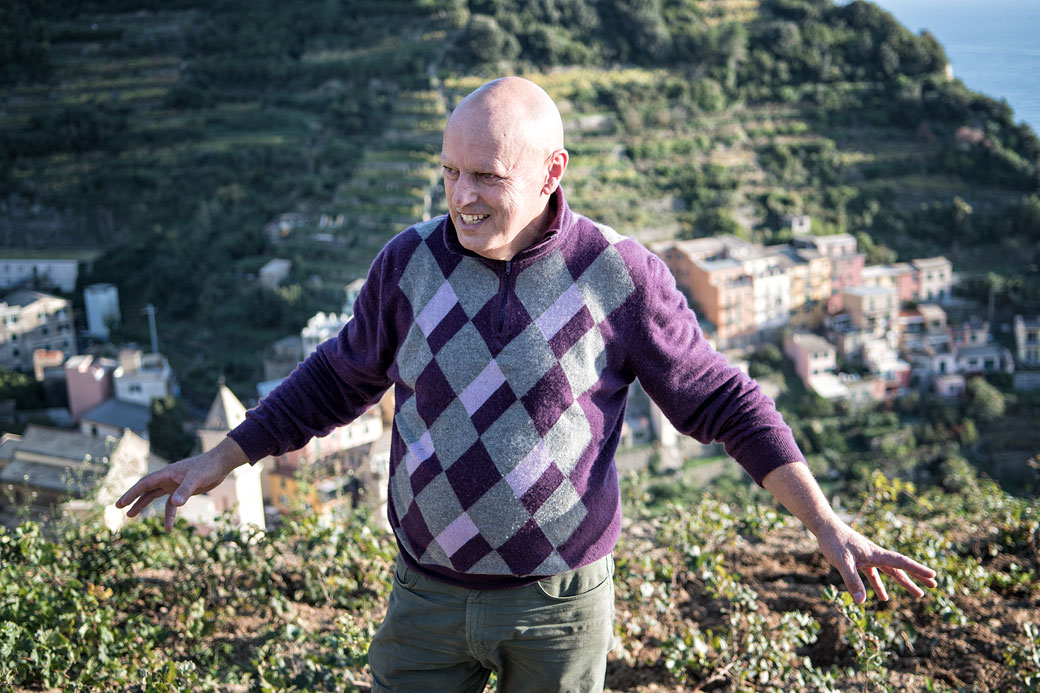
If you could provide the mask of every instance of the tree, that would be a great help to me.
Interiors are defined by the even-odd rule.
[[[659,64],[669,56],[672,48],[672,37],[661,13],[661,0],[609,0],[604,6],[603,13],[604,23],[618,42],[619,58],[639,63]]]
[[[38,382],[31,376],[27,374],[2,368],[0,368],[0,400],[13,399],[17,409],[24,410],[36,409],[44,406],[44,390],[42,384]]]
[[[179,460],[191,454],[194,443],[193,437],[184,431],[184,426],[186,419],[186,413],[183,404],[172,396],[161,398],[156,398],[152,400],[150,409],[151,415],[148,426],[149,439],[152,450],[157,454],[171,461]]]
[[[473,15],[460,42],[478,62],[491,63],[515,59],[520,53],[520,46],[516,37],[504,30],[493,17],[482,15]]]
[[[1001,392],[982,377],[971,379],[966,388],[970,399],[967,409],[968,416],[984,424],[991,423],[1004,415],[1006,408],[1005,398]]]

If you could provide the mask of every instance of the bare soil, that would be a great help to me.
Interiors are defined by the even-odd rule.
[[[982,596],[960,593],[952,598],[968,619],[965,626],[946,620],[925,608],[931,594],[918,601],[889,583],[890,601],[877,604],[879,609],[893,611],[897,621],[908,624],[916,636],[889,652],[884,673],[871,675],[857,668],[855,653],[843,637],[850,626],[846,618],[821,596],[826,585],[843,588],[839,575],[817,551],[813,537],[801,529],[785,528],[771,532],[755,544],[740,542],[728,551],[728,565],[758,596],[758,613],[775,624],[785,612],[798,611],[810,614],[821,626],[817,641],[800,652],[820,669],[837,668],[839,690],[874,690],[917,691],[953,689],[960,691],[1010,691],[1020,689],[1002,654],[1011,643],[1026,644],[1022,623],[1040,623],[1040,595],[1024,587]],[[629,657],[612,656],[608,666],[607,688],[613,691],[654,692],[698,690],[733,690],[731,682],[713,680],[678,682],[666,671],[660,656],[660,645],[667,633],[679,630],[684,622],[696,624],[702,631],[726,632],[728,615],[719,610],[719,601],[705,594],[703,582],[685,575],[680,580],[684,593],[669,621],[661,623],[658,632],[645,633],[625,643]],[[985,566],[990,571],[1008,571],[1013,561],[1026,570],[1040,571],[1036,554],[1019,556],[998,555]],[[624,624],[636,619],[631,608],[619,602],[618,622]]]

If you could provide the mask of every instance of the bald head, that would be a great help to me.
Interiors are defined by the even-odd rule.
[[[563,123],[558,108],[549,95],[537,84],[521,77],[510,76],[487,82],[464,98],[451,114],[446,129],[481,127],[493,137],[504,142],[515,141],[516,145],[543,152],[547,157],[551,152],[564,147]]]

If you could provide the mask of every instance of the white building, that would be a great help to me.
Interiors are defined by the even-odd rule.
[[[349,315],[345,313],[340,314],[319,312],[309,320],[307,324],[301,332],[301,338],[303,342],[303,358],[313,353],[319,344],[337,335],[350,319]]]
[[[954,279],[951,262],[941,255],[936,257],[915,259],[911,261],[917,281],[917,300],[924,301],[943,301],[951,296]]]
[[[73,259],[27,259],[0,259],[0,289],[7,289],[29,284],[52,287],[66,293],[72,293],[75,289],[78,272],[78,261]]]
[[[1014,361],[1010,350],[997,343],[990,343],[974,346],[966,346],[960,347],[955,350],[957,366],[957,372],[965,374],[992,373],[1002,372],[1008,374],[1013,374],[1015,370]]]
[[[234,524],[243,529],[249,526],[265,528],[262,480],[264,465],[262,461],[255,464],[244,464],[232,471],[218,486],[207,493],[204,500],[211,503],[211,513],[230,513]],[[202,453],[212,449],[226,438],[227,433],[245,420],[246,409],[234,394],[225,385],[221,384],[201,429],[197,433]]]
[[[266,263],[259,271],[259,280],[262,285],[268,288],[273,289],[277,288],[288,276],[291,270],[292,264],[290,260],[279,258],[275,258]]]
[[[26,289],[18,289],[0,300],[0,366],[23,371],[33,371],[33,353],[36,349],[61,350],[67,357],[77,352],[70,301],[62,298]]]
[[[88,286],[84,290],[84,298],[87,321],[88,335],[107,342],[110,333],[109,326],[117,326],[121,321],[118,292],[117,286],[107,283],[101,283]]]
[[[783,220],[791,230],[794,235],[806,235],[811,233],[811,219],[809,215],[801,214],[795,215],[786,215]]]
[[[178,395],[177,387],[173,372],[166,358],[160,354],[143,354],[139,349],[122,349],[119,354],[119,365],[113,373],[115,396],[119,401],[150,407],[152,399]]]
[[[900,358],[898,352],[883,340],[873,340],[863,346],[863,361],[872,373],[885,383],[885,389],[890,394],[901,394],[909,385],[910,381],[911,365]]]
[[[1014,319],[1014,331],[1016,343],[1017,358],[1020,365],[1035,367],[1040,366],[1040,316],[1028,316],[1016,315]]]
[[[774,331],[787,325],[790,315],[791,284],[788,269],[790,262],[783,254],[756,249],[753,253],[741,260],[742,268],[752,279],[753,307],[753,321],[755,331],[760,334]]]

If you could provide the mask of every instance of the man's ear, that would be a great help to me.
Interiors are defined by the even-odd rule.
[[[551,195],[558,187],[566,169],[569,158],[569,155],[566,149],[560,148],[552,153],[547,161],[546,180],[541,192],[545,195]]]

